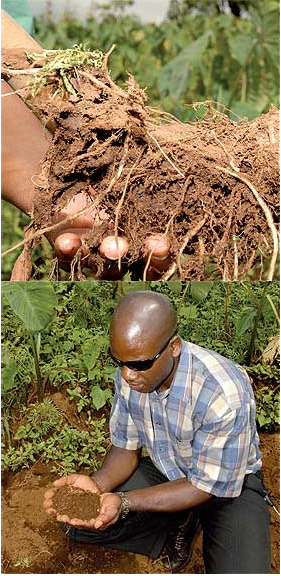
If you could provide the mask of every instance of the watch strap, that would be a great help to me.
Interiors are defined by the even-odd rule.
[[[118,496],[119,495],[121,502],[121,516],[120,514],[121,519],[123,519],[129,514],[130,510],[130,504],[128,499],[125,493],[123,492],[117,492]]]

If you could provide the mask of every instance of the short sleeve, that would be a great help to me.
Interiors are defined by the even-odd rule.
[[[136,450],[142,446],[142,442],[137,428],[131,416],[126,398],[122,395],[120,381],[121,383],[120,371],[117,370],[115,381],[115,394],[111,411],[110,420],[110,434],[112,445],[129,450]]]
[[[246,472],[251,443],[250,408],[248,403],[236,409],[226,407],[219,416],[214,404],[209,411],[210,416],[203,422],[194,435],[192,454],[192,468],[188,474],[188,479],[193,485],[202,490],[219,497],[235,497],[240,495]]]

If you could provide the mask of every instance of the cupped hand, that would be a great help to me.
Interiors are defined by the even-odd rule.
[[[80,474],[71,474],[57,480],[53,483],[53,487],[45,492],[44,497],[43,506],[47,514],[55,517],[57,521],[62,522],[76,526],[82,526],[92,528],[94,527],[95,520],[85,521],[75,518],[70,518],[66,515],[59,515],[54,506],[53,499],[55,494],[58,489],[65,486],[69,486],[95,494],[100,493],[97,485],[93,479],[86,475]]]
[[[117,522],[120,516],[121,512],[121,500],[118,494],[114,493],[103,493],[100,498],[100,509],[99,514],[95,521],[94,526],[95,529],[104,530],[113,524]]]

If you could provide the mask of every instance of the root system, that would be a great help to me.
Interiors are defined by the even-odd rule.
[[[158,233],[167,235],[171,245],[172,263],[161,279],[181,278],[187,280],[217,279],[234,280],[249,278],[254,269],[257,279],[273,279],[278,247],[277,224],[279,220],[279,113],[273,107],[269,112],[250,122],[245,119],[234,121],[211,103],[204,103],[206,110],[202,121],[183,123],[170,115],[148,106],[146,94],[130,75],[123,90],[114,83],[108,71],[106,55],[100,68],[88,65],[74,66],[67,78],[72,90],[63,90],[63,79],[57,73],[48,73],[44,87],[35,95],[28,86],[21,95],[46,126],[55,125],[52,141],[40,175],[35,175],[36,196],[31,224],[26,232],[24,250],[32,249],[32,242],[53,226],[56,215],[73,196],[83,191],[99,209],[105,209],[110,216],[109,220],[94,228],[85,240],[92,253],[91,260],[96,267],[96,278],[102,277],[102,260],[97,248],[104,237],[111,234],[126,236],[129,241],[129,251],[122,262],[133,279],[143,278],[145,266],[143,248],[147,235]],[[9,62],[3,57],[7,77],[16,59]],[[37,71],[30,73],[33,78],[44,64],[44,60],[36,63]],[[25,69],[32,71],[34,64],[25,62]]]

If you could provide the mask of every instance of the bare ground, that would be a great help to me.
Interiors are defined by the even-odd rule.
[[[108,550],[95,546],[84,546],[69,542],[56,523],[46,515],[42,507],[43,495],[46,489],[50,487],[56,476],[50,473],[48,467],[37,462],[30,470],[17,473],[3,473],[2,503],[2,573],[13,574],[66,574],[109,574],[120,573],[129,574],[168,573],[164,568],[161,559],[153,562],[143,556],[115,550]],[[280,443],[279,434],[261,434],[261,445],[263,456],[265,483],[279,510],[279,449]],[[279,518],[271,508],[271,544],[272,564],[271,573],[280,574],[279,555]],[[183,573],[190,574],[204,574],[204,567],[202,553],[202,535],[196,543],[190,563]]]

